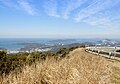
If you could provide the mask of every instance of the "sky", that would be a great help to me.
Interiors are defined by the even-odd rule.
[[[0,0],[0,38],[119,38],[120,36],[120,0]]]

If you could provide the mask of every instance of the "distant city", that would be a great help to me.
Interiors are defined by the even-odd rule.
[[[69,48],[69,47],[79,46],[79,45],[85,45],[85,46],[97,46],[97,47],[100,47],[100,46],[106,46],[106,47],[120,47],[120,40],[113,39],[113,40],[112,39],[53,39],[53,40],[50,40],[50,39],[48,40],[48,39],[44,39],[44,40],[43,39],[30,39],[26,41],[18,41],[19,40],[15,41],[16,39],[13,40],[11,41],[11,45],[10,42],[7,44],[8,40],[7,40],[7,42],[5,42],[6,44],[3,45],[8,45],[7,47],[2,45],[3,42],[4,42],[4,40],[6,41],[5,39],[1,41],[0,41],[0,51],[3,51],[4,50],[7,51],[8,54],[17,54],[17,53],[25,53],[26,52],[26,53],[32,53],[32,52],[46,52],[46,51],[52,51],[55,52],[61,48]],[[12,45],[14,47],[16,44],[18,47],[15,47],[14,49],[12,49]],[[12,43],[12,41],[17,43]],[[10,46],[10,48],[7,48],[8,46]],[[8,45],[9,43],[10,45]],[[2,46],[1,46],[2,45]]]

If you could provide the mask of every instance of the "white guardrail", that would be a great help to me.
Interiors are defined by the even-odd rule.
[[[100,54],[107,55],[111,57],[112,56],[116,57],[120,57],[120,52],[116,52],[116,50],[120,50],[120,47],[97,47],[93,46],[95,47],[86,47],[86,51],[88,51],[96,53],[99,55]]]

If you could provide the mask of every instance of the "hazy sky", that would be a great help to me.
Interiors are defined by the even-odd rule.
[[[119,38],[120,34],[120,0],[0,0],[0,37],[32,37],[42,38],[40,37],[47,38],[53,37],[56,38],[82,38],[95,38],[100,37]]]

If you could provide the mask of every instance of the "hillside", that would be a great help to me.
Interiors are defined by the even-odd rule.
[[[106,60],[106,58],[90,54],[84,51],[84,49],[80,48],[78,48],[69,53],[65,58],[58,60],[57,60],[53,58],[47,58],[43,63],[35,62],[37,63],[30,65],[32,66],[27,66],[27,65],[23,68],[21,72],[18,71],[12,72],[8,75],[6,77],[4,76],[2,80],[1,78],[1,83],[4,84],[111,84],[111,82],[115,82],[116,79],[112,72],[113,68],[111,67],[115,66],[109,61],[111,60]],[[117,76],[117,72],[120,73],[117,70],[116,74]],[[110,80],[114,78],[114,80]],[[119,82],[118,80],[117,82]]]
[[[109,59],[107,60],[111,63],[110,64],[112,70],[111,81],[113,84],[120,84],[120,59],[118,58],[116,59]]]

